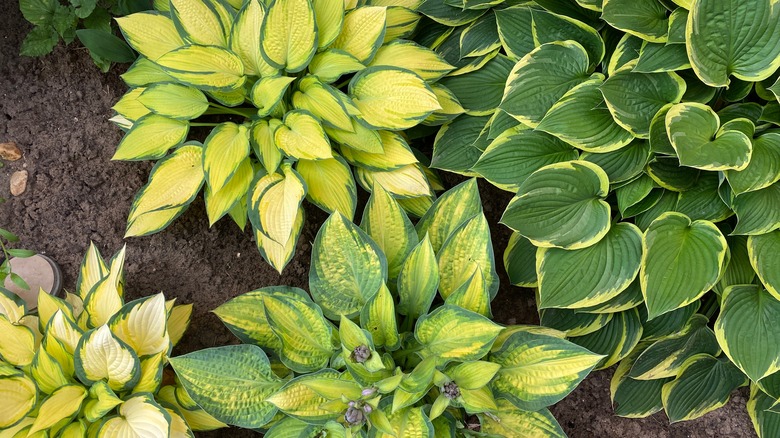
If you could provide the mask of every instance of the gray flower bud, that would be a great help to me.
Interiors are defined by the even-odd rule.
[[[460,390],[455,382],[448,382],[442,387],[442,391],[445,396],[450,399],[454,399],[460,396]]]
[[[349,407],[346,412],[344,417],[346,422],[351,425],[357,425],[363,423],[365,419],[364,413],[361,409],[354,407]]]
[[[367,361],[371,356],[371,351],[368,346],[364,345],[358,345],[353,351],[351,355],[352,360],[358,363],[363,363]]]

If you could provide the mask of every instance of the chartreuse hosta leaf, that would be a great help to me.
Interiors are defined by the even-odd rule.
[[[776,320],[780,311],[780,301],[758,285],[738,285],[728,287],[723,293],[720,314],[715,325],[715,332],[719,343],[724,352],[742,372],[755,382],[780,370],[780,332],[772,321]],[[751,339],[744,343],[743,339]]]
[[[252,0],[245,3],[236,16],[233,26],[229,29],[229,48],[241,58],[244,69],[244,73],[248,75],[272,75],[276,71],[263,59],[261,51],[259,36],[267,9],[265,3],[258,0]]]
[[[101,424],[98,433],[99,437],[118,436],[136,436],[163,437],[169,436],[171,427],[171,415],[152,398],[150,394],[138,394],[133,396],[120,405],[118,409],[118,415],[109,418]]]
[[[276,407],[267,401],[268,397],[279,389],[284,383],[272,371],[267,357],[260,347],[249,345],[238,345],[205,349],[170,359],[171,363],[185,388],[196,403],[220,421],[246,428],[257,428],[266,424],[276,414]]]
[[[499,348],[494,348],[488,359],[502,366],[491,384],[498,397],[505,398],[522,410],[535,411],[558,401],[571,392],[599,361],[602,357],[572,343],[559,338],[519,331],[509,336]]]
[[[100,326],[107,323],[110,319],[123,305],[121,284],[123,280],[124,261],[127,247],[123,247],[110,261],[109,274],[102,278],[89,293],[84,300],[84,313],[81,315],[85,322],[83,326],[92,328]]]
[[[299,231],[296,222],[299,212],[300,204],[303,200],[306,192],[306,187],[300,175],[293,170],[290,163],[283,163],[281,168],[283,174],[277,173],[262,175],[256,180],[251,190],[248,200],[248,206],[249,218],[257,231],[272,241],[285,246],[290,240],[296,238]]]
[[[167,15],[156,12],[140,12],[135,14],[116,18],[117,22],[127,42],[139,53],[150,60],[155,61],[165,54],[186,44],[178,32],[174,23]]]
[[[229,50],[214,46],[202,46],[193,44],[168,52],[155,61],[164,68],[165,72],[175,79],[182,83],[194,86],[205,91],[225,92],[237,89],[243,85],[245,80],[241,59]]]
[[[183,142],[187,135],[189,126],[185,121],[170,118],[155,114],[149,114],[137,120],[129,132],[121,141],[112,159],[117,160],[143,160],[163,157],[169,149]]]
[[[615,297],[628,287],[639,272],[642,253],[642,234],[636,226],[626,223],[619,223],[612,227],[600,241],[590,247],[569,251],[557,248],[540,248],[537,253],[537,276],[539,283],[539,307],[580,308],[601,304]]]
[[[351,220],[354,216],[357,200],[357,187],[348,163],[341,156],[333,156],[335,158],[315,161],[307,160],[299,160],[295,168],[306,184],[307,190],[307,199],[324,210],[330,212],[338,211]]]
[[[520,438],[562,438],[567,436],[548,409],[544,409],[534,412],[517,409],[511,402],[505,399],[497,399],[498,414],[480,416],[482,432],[502,436],[514,436]]]
[[[691,303],[698,299],[716,283],[720,277],[728,248],[725,238],[715,225],[707,221],[691,221],[687,216],[677,213],[665,213],[653,222],[645,233],[643,240],[643,256],[640,274],[640,279],[648,310],[648,318],[652,319],[658,316]]]
[[[5,376],[0,377],[0,394],[3,398],[5,407],[0,414],[0,428],[7,428],[22,420],[28,413],[34,409],[38,401],[38,395],[36,386],[33,380],[23,375]]]
[[[317,29],[313,7],[311,2],[307,0],[295,0],[291,1],[275,1],[270,4],[262,25],[260,37],[262,54],[265,61],[275,68],[284,69],[293,73],[303,70],[308,64],[315,52],[317,39]]]
[[[780,65],[780,10],[775,2],[768,0],[753,0],[737,3],[732,1],[703,0],[692,3],[686,28],[687,48],[694,71],[703,82],[712,87],[729,86],[729,75],[745,81],[759,81],[768,78]],[[745,22],[753,23],[750,27],[741,26]]]
[[[106,379],[112,390],[122,391],[132,388],[137,382],[140,377],[140,363],[138,357],[127,344],[114,335],[106,324],[86,333],[80,341],[74,354],[76,374],[83,382],[92,383]]]
[[[595,244],[606,235],[610,227],[610,206],[604,201],[609,189],[608,176],[597,166],[587,161],[571,161],[548,165],[531,174],[520,186],[517,196],[510,203],[500,221],[526,237],[537,246],[570,249],[584,248]]]
[[[758,275],[762,283],[766,288],[776,299],[780,299],[780,272],[775,268],[778,262],[777,259],[780,254],[780,231],[777,230],[767,234],[751,236],[747,239],[747,249],[750,263],[753,269]]]
[[[495,262],[488,224],[484,214],[479,213],[454,230],[437,253],[440,277],[439,286],[439,292],[445,299],[470,278],[478,272],[480,276],[484,278],[484,286],[492,299],[497,294],[499,282],[495,267]]]

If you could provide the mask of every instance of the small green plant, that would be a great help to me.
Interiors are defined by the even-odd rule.
[[[780,328],[776,323],[780,310],[780,128],[777,70],[780,65],[780,8],[771,0],[750,0],[734,4],[717,0],[590,0],[491,3],[490,10],[480,3],[427,0],[418,9],[435,23],[418,36],[418,41],[443,53],[449,49],[471,54],[463,43],[478,34],[489,54],[472,57],[466,73],[452,72],[439,82],[451,90],[467,113],[441,127],[435,140],[432,166],[471,175],[480,175],[498,187],[516,193],[501,221],[515,231],[503,258],[513,284],[537,288],[542,324],[566,331],[569,340],[606,356],[599,367],[620,363],[612,385],[616,413],[626,416],[646,416],[664,408],[671,421],[692,420],[726,403],[733,389],[752,381],[752,396],[748,405],[760,437],[776,436],[780,417],[767,408],[778,400]]]
[[[398,131],[423,123],[434,123],[445,115],[438,97],[444,90],[434,82],[453,68],[431,50],[400,38],[411,33],[420,17],[401,2],[387,7],[380,0],[358,6],[339,0],[246,1],[238,10],[217,0],[171,0],[169,13],[142,12],[117,19],[128,43],[142,55],[122,78],[131,88],[115,106],[117,124],[128,130],[113,158],[117,160],[159,160],[147,184],[136,197],[128,219],[127,236],[146,235],[160,231],[186,209],[205,184],[205,205],[211,225],[227,214],[243,229],[250,220],[260,252],[280,272],[291,258],[304,221],[301,203],[305,198],[328,212],[338,211],[351,220],[355,212],[358,182],[368,191],[377,182],[402,201],[403,207],[420,216],[432,203],[437,182]],[[203,144],[191,140],[190,127],[211,130]]]
[[[213,311],[245,345],[217,347],[170,359],[183,386],[194,401],[213,417],[231,425],[264,430],[267,438],[286,436],[360,436],[383,437],[481,436],[561,437],[566,436],[546,407],[568,395],[602,357],[563,339],[559,331],[529,326],[502,327],[490,320],[490,303],[498,287],[488,226],[481,207],[475,180],[470,180],[442,195],[415,227],[390,193],[376,185],[358,228],[337,211],[325,222],[314,243],[309,281],[311,296],[303,290],[284,286],[263,288],[234,298]]]
[[[76,294],[67,293],[64,300],[42,292],[38,296],[37,313],[28,313],[25,303],[16,295],[0,287],[0,391],[3,395],[3,407],[0,411],[0,435],[11,437],[43,436],[76,437],[92,436],[97,437],[193,437],[191,430],[208,430],[224,425],[190,403],[180,387],[168,385],[161,389],[165,366],[172,348],[180,340],[189,323],[192,305],[176,305],[159,294],[124,304],[123,277],[124,248],[106,263],[92,244],[81,267]]]
[[[0,263],[0,288],[4,285],[7,278],[19,287],[23,289],[29,289],[29,286],[23,278],[12,272],[11,267],[9,262],[12,257],[23,258],[29,257],[35,255],[34,251],[24,249],[12,248],[11,245],[19,242],[19,237],[10,231],[0,228],[0,251],[2,251],[2,263]]]
[[[50,53],[60,40],[70,45],[77,37],[88,50],[95,64],[105,73],[114,62],[126,63],[134,61],[136,55],[122,40],[114,35],[116,28],[112,21],[112,16],[121,16],[151,8],[152,0],[70,0],[64,3],[59,0],[19,0],[19,5],[24,18],[35,26],[27,35],[20,49],[22,55],[37,57]]]

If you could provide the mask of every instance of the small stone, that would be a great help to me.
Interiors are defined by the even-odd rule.
[[[22,157],[22,153],[16,143],[12,142],[5,142],[0,144],[0,158],[9,161],[14,161],[18,160]]]
[[[27,184],[28,174],[27,170],[23,170],[12,173],[10,180],[10,191],[11,195],[15,196],[19,196],[25,192]]]

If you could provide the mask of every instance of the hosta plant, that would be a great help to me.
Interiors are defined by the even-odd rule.
[[[400,1],[386,7],[381,0],[359,5],[341,0],[248,0],[242,5],[213,0],[171,0],[169,11],[134,14],[117,20],[128,43],[142,55],[122,78],[131,88],[116,105],[116,122],[128,130],[115,152],[115,160],[158,160],[147,184],[136,197],[128,219],[127,236],[138,236],[160,231],[185,210],[204,186],[206,210],[211,224],[228,214],[243,229],[249,217],[261,254],[280,272],[290,259],[304,222],[303,198],[329,212],[338,211],[351,220],[355,211],[358,182],[368,191],[376,182],[399,199],[406,210],[421,216],[431,204],[437,184],[398,131],[445,116],[438,99],[443,89],[434,82],[453,68],[431,50],[400,38],[411,33],[420,17]]]
[[[780,64],[780,9],[773,0],[742,1],[578,0],[574,2],[514,2],[486,12],[475,3],[472,9],[494,15],[500,53],[478,70],[440,81],[452,90],[468,113],[443,126],[436,137],[433,165],[483,177],[500,188],[516,193],[501,221],[515,231],[504,258],[512,283],[537,288],[542,324],[566,331],[570,340],[606,356],[600,368],[620,362],[612,386],[615,409],[622,416],[645,416],[664,408],[672,422],[695,418],[725,403],[733,389],[752,381],[750,408],[759,436],[776,436],[780,418],[768,409],[779,397],[780,328],[776,323],[780,306],[780,229],[780,141],[777,69]],[[437,14],[453,10],[440,5]]]
[[[60,40],[70,45],[76,38],[87,48],[94,63],[105,73],[114,62],[130,63],[137,57],[127,44],[114,34],[117,29],[112,20],[114,16],[121,16],[151,8],[152,4],[150,0],[73,0],[66,1],[54,0],[19,0],[19,6],[24,18],[34,26],[22,43],[20,50],[21,54],[27,56],[42,56],[50,53]]]
[[[61,299],[42,292],[38,296],[37,313],[28,312],[25,303],[16,295],[0,287],[0,393],[3,399],[0,411],[0,436],[7,437],[155,437],[193,437],[191,430],[215,428],[224,425],[193,405],[187,405],[184,397],[170,397],[177,391],[174,385],[160,391],[169,354],[189,324],[191,305],[176,305],[159,294],[124,304],[123,272],[124,248],[106,264],[95,247],[91,245],[80,270],[76,293],[66,293],[66,299]]]
[[[207,349],[171,359],[171,363],[189,396],[208,413],[227,424],[265,430],[268,438],[293,436],[366,437],[502,436],[525,437],[560,437],[565,435],[546,407],[567,395],[602,357],[563,339],[560,331],[527,326],[504,327],[490,321],[490,303],[498,287],[488,226],[481,208],[475,180],[468,181],[444,194],[414,227],[396,200],[377,184],[358,228],[337,211],[325,222],[314,243],[309,283],[311,296],[303,290],[282,286],[259,289],[234,298],[213,311],[245,344]]]

